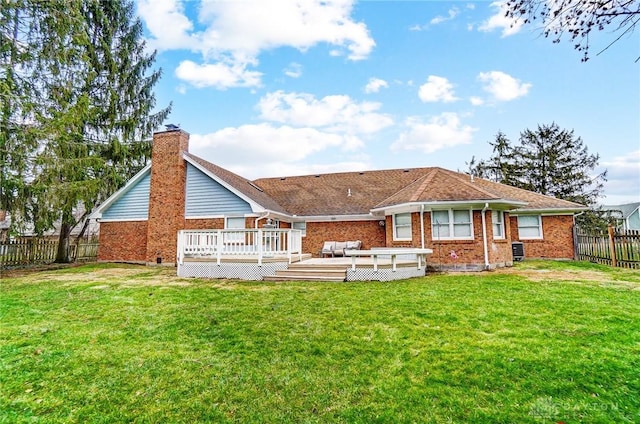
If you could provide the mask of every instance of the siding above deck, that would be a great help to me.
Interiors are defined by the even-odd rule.
[[[109,221],[123,221],[144,220],[148,219],[150,183],[150,172],[149,172],[102,213],[102,220]]]
[[[188,218],[227,215],[240,215],[252,212],[251,206],[245,201],[213,179],[192,165],[187,163],[187,174],[186,195],[185,216]]]

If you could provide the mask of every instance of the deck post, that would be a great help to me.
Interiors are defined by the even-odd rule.
[[[264,242],[263,238],[264,234],[262,229],[258,229],[257,231],[258,255],[258,266],[262,266],[263,250]]]

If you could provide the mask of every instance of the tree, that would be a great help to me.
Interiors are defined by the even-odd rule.
[[[477,162],[473,159],[470,168],[470,174],[476,176],[558,198],[582,204],[594,208],[602,194],[603,184],[606,180],[606,171],[593,176],[599,160],[599,155],[590,154],[580,138],[575,136],[573,131],[563,130],[556,123],[549,125],[539,125],[535,131],[527,129],[520,133],[519,145],[513,146],[503,133],[499,132],[494,143],[490,143],[493,147],[493,155],[490,159]]]
[[[69,237],[72,229],[96,206],[146,164],[150,156],[150,143],[145,141],[167,116],[169,108],[153,112],[155,105],[154,87],[160,76],[160,70],[151,70],[156,55],[145,52],[141,22],[135,18],[133,4],[128,0],[53,0],[45,2],[25,0],[20,6],[28,6],[37,12],[31,20],[36,23],[38,38],[45,41],[33,45],[34,53],[27,62],[30,76],[39,96],[32,100],[31,116],[37,147],[30,151],[30,176],[26,182],[26,201],[20,212],[30,220],[37,233],[51,228],[56,221],[60,222],[60,241],[56,262],[69,262]]]
[[[539,22],[543,27],[543,34],[547,37],[552,37],[555,44],[559,42],[565,33],[574,44],[574,48],[583,53],[582,62],[589,60],[590,34],[595,30],[602,30],[613,25],[613,32],[618,33],[617,37],[602,50],[598,54],[605,50],[626,35],[630,35],[640,21],[640,3],[636,0],[505,0],[506,16],[515,19],[523,19],[525,23]]]
[[[48,4],[44,4],[40,7],[34,7],[34,0],[16,0],[0,6],[0,210],[11,212],[13,225],[19,225],[26,220],[21,212],[27,209],[27,184],[31,177],[32,153],[37,147],[33,118],[33,113],[37,100],[41,97],[33,77],[33,64],[41,48],[47,41],[40,34],[38,25],[44,18]]]

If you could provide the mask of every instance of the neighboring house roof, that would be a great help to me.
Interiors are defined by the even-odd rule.
[[[624,205],[603,206],[604,210],[611,212],[619,211],[623,215],[619,218],[625,219],[629,218],[636,210],[640,209],[640,202],[633,202],[635,203],[622,204]]]

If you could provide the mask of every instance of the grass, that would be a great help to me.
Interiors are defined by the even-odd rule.
[[[507,272],[429,275],[425,278],[389,283],[258,283],[174,278],[174,270],[117,265],[91,265],[5,278],[0,283],[0,423],[134,422],[139,423],[247,422],[274,423],[393,423],[414,422],[437,423],[639,423],[640,417],[640,273],[585,263],[525,261]]]

